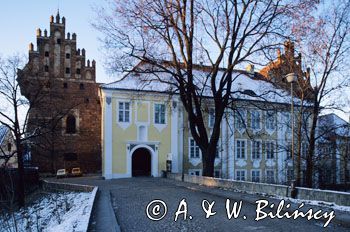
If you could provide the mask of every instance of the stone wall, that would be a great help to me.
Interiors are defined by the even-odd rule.
[[[272,196],[287,197],[291,197],[291,190],[290,186],[269,184],[261,183],[247,182],[215,178],[199,176],[193,176],[185,174],[184,177],[184,181],[186,182],[212,187],[224,188],[234,190],[246,192],[251,193],[266,194]],[[350,206],[350,193],[314,189],[302,188],[297,187],[297,199],[330,202],[332,202],[338,205]],[[179,181],[181,181],[182,177],[181,174],[167,173],[167,178]]]

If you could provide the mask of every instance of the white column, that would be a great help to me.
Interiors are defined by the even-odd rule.
[[[111,179],[112,177],[113,154],[113,147],[112,132],[113,124],[112,117],[113,119],[112,104],[112,99],[110,96],[106,96],[105,101],[104,108],[105,106],[104,113],[104,121],[103,119],[104,126],[103,124],[104,132],[104,145],[105,151],[104,162],[105,166],[104,175],[105,179]]]
[[[172,103],[171,114],[171,144],[172,164],[172,172],[177,173],[179,172],[179,164],[178,160],[179,155],[178,148],[179,144],[178,143],[178,130],[179,132],[178,123],[178,119],[179,121],[178,115],[178,111],[179,105],[178,107],[178,102],[174,100]]]

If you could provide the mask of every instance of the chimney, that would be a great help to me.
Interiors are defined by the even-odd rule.
[[[255,70],[254,69],[254,65],[252,64],[248,64],[246,68],[246,71],[251,74],[254,74]]]

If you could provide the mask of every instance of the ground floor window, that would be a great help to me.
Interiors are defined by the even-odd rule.
[[[266,173],[266,182],[269,183],[275,183],[275,177],[274,170],[267,170]]]
[[[246,177],[245,179],[246,174],[245,176],[245,170],[237,170],[236,173],[236,180],[241,181],[245,181]]]
[[[252,170],[252,182],[260,182],[260,170]]]
[[[192,169],[194,170],[189,170],[189,175],[196,176],[201,176],[201,170],[197,169],[199,170],[196,170]]]

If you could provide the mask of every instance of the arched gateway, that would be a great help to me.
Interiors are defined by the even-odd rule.
[[[152,171],[151,162],[152,158],[149,150],[141,147],[135,150],[132,155],[132,175],[133,177],[142,176],[151,176],[151,169]]]

